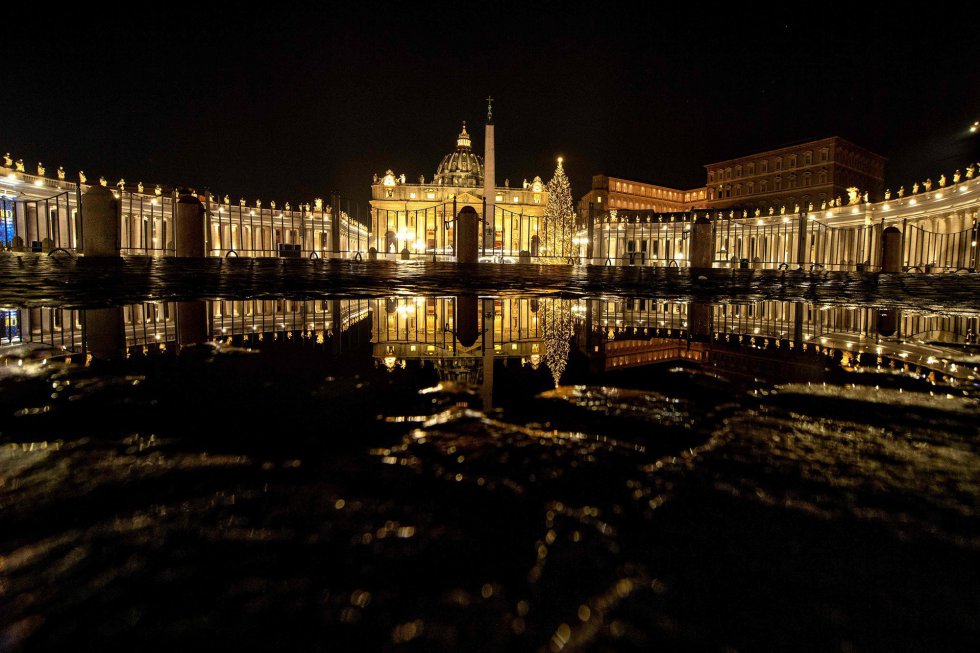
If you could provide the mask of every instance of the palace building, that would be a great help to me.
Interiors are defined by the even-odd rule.
[[[778,213],[784,206],[789,212],[798,206],[807,209],[811,204],[817,209],[848,200],[848,188],[856,188],[862,193],[868,193],[870,201],[879,201],[883,198],[885,158],[839,137],[831,137],[739,157],[706,165],[708,202],[706,206],[710,209],[736,207],[766,214],[771,209]]]
[[[502,186],[497,186],[494,168],[494,127],[491,112],[488,107],[484,156],[475,153],[465,121],[456,139],[456,147],[439,161],[431,181],[421,175],[416,183],[410,183],[404,174],[397,175],[390,169],[380,176],[376,175],[371,188],[371,227],[373,256],[406,258],[417,257],[450,258],[455,255],[455,238],[454,219],[464,207],[472,207],[482,221],[479,248],[483,256],[507,260],[518,257],[521,252],[536,256],[544,253],[545,246],[539,237],[541,221],[548,199],[546,186],[538,175],[511,188],[509,180]]]
[[[579,217],[588,216],[590,203],[594,213],[612,210],[632,210],[665,213],[683,212],[706,207],[707,188],[703,187],[689,190],[680,190],[658,185],[601,175],[593,175],[591,190],[580,199],[578,209]]]

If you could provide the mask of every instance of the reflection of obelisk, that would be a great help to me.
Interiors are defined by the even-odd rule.
[[[492,409],[494,363],[495,341],[495,307],[493,299],[483,299],[483,346],[483,377],[480,391],[484,413],[489,413]]]
[[[494,229],[495,173],[494,130],[492,114],[492,97],[487,97],[488,109],[485,133],[484,176],[484,194],[486,209],[484,220],[483,240],[484,244],[483,248],[484,252],[489,244],[493,248]],[[491,242],[487,243],[488,233]]]

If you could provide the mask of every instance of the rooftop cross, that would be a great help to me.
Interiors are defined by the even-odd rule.
[[[492,103],[493,99],[492,96],[488,96],[487,100],[488,104],[487,120],[487,124],[493,124],[492,113]]]

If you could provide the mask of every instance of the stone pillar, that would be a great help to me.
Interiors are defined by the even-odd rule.
[[[494,125],[488,108],[487,123],[485,129],[484,183],[484,191],[485,209],[483,218],[485,227],[484,232],[484,251],[486,248],[487,233],[493,234],[495,223],[495,170]]]
[[[587,219],[587,237],[586,254],[587,264],[591,265],[593,263],[594,251],[594,246],[593,244],[595,232],[594,228],[595,216],[595,205],[590,201]]]
[[[456,225],[457,237],[457,263],[476,263],[478,259],[479,227],[479,220],[477,212],[470,206],[465,206],[458,212]]]
[[[26,222],[27,228],[25,232],[27,236],[26,240],[29,250],[35,242],[40,242],[42,238],[40,231],[40,224],[38,220],[38,215],[37,206],[31,202],[25,205]]]
[[[208,334],[208,320],[207,305],[205,301],[186,301],[177,303],[177,341],[179,348],[205,342],[209,339]]]
[[[175,229],[175,248],[177,257],[184,257],[203,258],[205,254],[205,231],[204,208],[197,196],[189,192],[181,192],[176,204]]]
[[[696,219],[693,224],[691,230],[690,265],[691,269],[709,269],[712,267],[714,250],[713,233],[712,225],[710,221],[705,215]]]
[[[882,265],[881,270],[885,273],[899,273],[902,269],[902,233],[896,226],[891,226],[883,230],[882,237]]]
[[[797,242],[796,263],[800,269],[804,268],[807,258],[806,254],[807,244],[807,217],[805,212],[801,211],[798,216],[797,223]]]
[[[83,311],[84,338],[86,351],[95,358],[102,359],[111,359],[122,358],[125,354],[125,339],[123,327],[123,307],[113,307],[115,308],[87,309]]]
[[[121,207],[119,202],[107,187],[96,184],[89,187],[82,197],[82,235],[81,252],[88,257],[118,257],[120,253],[120,235]]]
[[[340,194],[334,191],[332,195],[330,217],[331,215],[330,232],[330,251],[338,256],[341,251],[341,225]]]

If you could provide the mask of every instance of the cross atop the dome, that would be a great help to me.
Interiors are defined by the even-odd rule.
[[[488,96],[487,100],[488,104],[487,120],[487,124],[493,124],[492,111],[492,103],[493,99],[492,96]]]

